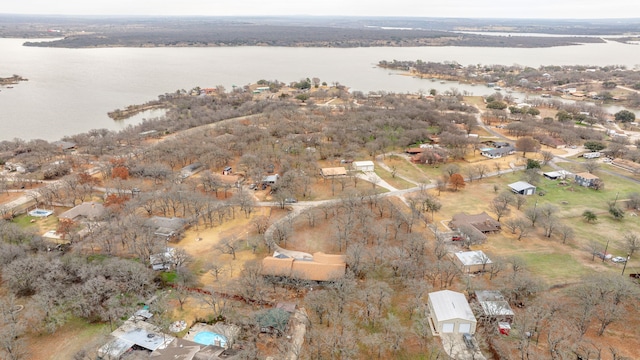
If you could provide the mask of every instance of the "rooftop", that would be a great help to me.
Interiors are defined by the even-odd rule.
[[[461,319],[476,322],[476,319],[464,294],[448,290],[443,290],[441,291],[429,293],[429,298],[434,310],[436,319],[439,321],[454,319]]]
[[[475,292],[477,299],[481,306],[483,310],[485,315],[492,316],[514,316],[514,313],[509,304],[500,292],[501,291],[485,290],[479,290]]]
[[[101,217],[105,210],[103,204],[95,202],[85,202],[59,215],[59,219],[67,219],[71,220],[75,219],[79,217],[83,217],[92,220]]]
[[[492,262],[488,257],[482,250],[475,250],[477,251],[458,252],[454,254],[460,261],[463,265],[468,266],[476,265],[491,264]]]
[[[512,189],[518,192],[528,189],[533,188],[535,188],[535,185],[529,184],[528,182],[522,181],[517,181],[517,182],[507,185]]]
[[[262,260],[262,271],[263,275],[281,276],[289,276],[296,277],[301,279],[317,281],[329,281],[344,276],[346,268],[346,263],[343,255],[332,255],[319,252],[313,254],[312,258],[305,257],[303,258],[298,258],[282,256],[282,252],[277,252],[271,257],[267,257]]]
[[[578,173],[577,172],[576,177],[580,177],[584,179],[599,179],[599,177],[593,174],[586,172],[581,172],[583,173]]]
[[[342,167],[333,167],[331,168],[323,168],[322,167],[321,172],[323,176],[343,176],[347,174],[346,168]]]

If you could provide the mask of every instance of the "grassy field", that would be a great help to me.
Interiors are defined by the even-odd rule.
[[[23,214],[13,218],[12,222],[18,225],[23,228],[32,228],[39,232],[45,232],[49,230],[55,229],[57,226],[58,219],[56,216],[42,217],[34,217],[27,214]]]
[[[381,179],[385,181],[392,186],[397,189],[407,189],[415,187],[416,185],[405,180],[397,176],[394,177],[389,171],[380,167],[376,167],[375,172]]]
[[[508,216],[500,220],[505,220],[511,217],[523,217],[525,208],[550,204],[557,206],[561,222],[572,227],[575,233],[575,237],[564,245],[556,234],[549,239],[543,236],[541,226],[520,241],[505,228],[501,233],[489,235],[487,243],[478,247],[498,258],[518,257],[526,264],[526,268],[551,285],[577,281],[583,276],[595,271],[621,271],[620,266],[614,263],[593,261],[589,249],[589,242],[596,241],[603,249],[609,240],[608,252],[618,256],[624,255],[623,235],[627,232],[640,232],[640,217],[627,216],[621,221],[614,220],[608,213],[608,202],[614,200],[617,194],[620,201],[629,193],[638,189],[637,185],[627,180],[605,174],[599,174],[606,184],[605,189],[598,191],[578,186],[569,181],[567,185],[559,185],[559,181],[541,178],[538,185],[538,191],[543,191],[545,196],[536,195],[527,197],[527,204],[519,211],[513,208]],[[493,177],[467,184],[465,188],[457,192],[445,191],[438,197],[443,205],[441,211],[435,214],[435,221],[440,224],[445,223],[457,212],[478,213],[485,211],[495,218],[488,205],[497,194],[494,187],[500,192],[508,189],[508,184],[521,180],[523,172],[516,172]],[[587,223],[582,217],[582,212],[588,208],[598,214],[598,221],[593,224]],[[638,262],[632,258],[627,268],[630,272],[637,267]],[[437,196],[437,191],[432,190],[433,194]]]
[[[387,156],[382,160],[387,166],[391,168],[395,168],[398,175],[411,179],[417,182],[424,182],[428,183],[430,178],[432,178],[425,170],[423,166],[413,164],[407,160],[400,156],[396,155],[390,155],[392,156]],[[381,174],[377,174],[381,177],[386,180]],[[412,183],[410,187],[416,186]]]

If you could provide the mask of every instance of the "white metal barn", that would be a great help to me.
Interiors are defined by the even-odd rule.
[[[429,293],[428,299],[429,317],[429,322],[434,336],[439,336],[444,333],[450,333],[459,334],[466,333],[475,334],[477,321],[464,294],[448,290]]]
[[[359,171],[367,172],[371,171],[374,171],[374,162],[372,161],[354,161],[352,164],[354,170]]]

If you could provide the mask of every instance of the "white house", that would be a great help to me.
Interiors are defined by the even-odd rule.
[[[475,334],[477,321],[464,294],[448,290],[429,293],[428,298],[429,320],[432,332],[435,336],[439,336],[444,333],[466,333]]]
[[[489,270],[493,263],[487,255],[481,250],[477,250],[473,251],[459,252],[455,253],[455,259],[457,260],[457,264],[461,269],[465,273],[475,273],[483,271]]]
[[[372,161],[354,161],[352,164],[353,169],[357,171],[361,171],[366,172],[374,171],[374,162]]]

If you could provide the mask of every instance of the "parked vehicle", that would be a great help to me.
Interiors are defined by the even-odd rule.
[[[468,333],[465,333],[461,336],[463,336],[463,340],[468,349],[474,349],[475,347],[474,343],[473,342],[473,337],[472,335]]]
[[[612,255],[608,253],[598,252],[594,255],[597,257],[604,260],[608,260],[612,258]]]
[[[461,241],[462,239],[460,235],[453,235],[451,238],[452,241]]]
[[[283,201],[288,204],[297,203],[297,199],[293,198],[287,198]]]
[[[627,258],[623,257],[619,257],[620,256],[616,257],[613,257],[611,260],[612,262],[617,263],[625,263],[627,260]]]

